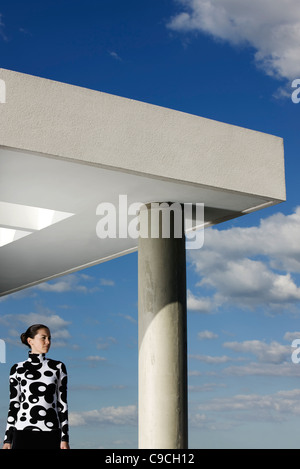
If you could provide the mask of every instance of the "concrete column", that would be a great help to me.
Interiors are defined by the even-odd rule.
[[[186,312],[186,267],[184,231],[180,225],[181,238],[176,238],[174,234],[173,215],[169,223],[161,215],[159,220],[155,219],[153,206],[147,205],[140,215],[140,233],[138,257],[139,283],[138,287],[139,297],[139,448],[162,449],[186,449],[188,444],[187,417],[187,335]],[[162,231],[164,227],[171,228],[170,236],[164,239]],[[154,238],[150,236],[151,228],[158,237]],[[162,213],[168,215],[168,209],[163,209]],[[183,220],[183,214],[179,205],[179,210]],[[148,226],[148,237],[144,236]]]

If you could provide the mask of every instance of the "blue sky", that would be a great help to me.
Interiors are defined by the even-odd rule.
[[[299,448],[299,395],[300,364],[291,361],[292,340],[300,337],[300,272],[299,121],[300,105],[291,101],[291,82],[300,76],[300,6],[296,0],[242,0],[143,0],[27,1],[3,0],[0,5],[0,67],[127,97],[279,136],[284,139],[287,189],[287,202],[220,225],[206,231],[203,249],[188,252],[187,263],[188,311],[189,443],[191,448]],[[69,373],[69,399],[72,448],[136,448],[137,441],[137,254],[134,253],[0,299],[0,337],[6,341],[7,364],[0,364],[0,434],[4,434],[8,403],[8,376],[10,367],[14,362],[23,360],[26,352],[17,337],[33,322],[49,323],[54,338],[50,356],[65,362]]]

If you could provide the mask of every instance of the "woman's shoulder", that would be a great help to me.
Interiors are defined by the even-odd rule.
[[[66,369],[66,368],[65,364],[61,361],[52,359],[53,358],[46,358],[48,366],[51,368],[65,371]]]
[[[18,369],[22,369],[23,368],[26,361],[27,360],[23,360],[23,361],[18,362],[12,365],[10,371],[10,373],[11,375],[18,371]]]

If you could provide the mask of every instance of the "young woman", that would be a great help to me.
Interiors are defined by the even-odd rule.
[[[61,362],[46,358],[46,354],[50,348],[51,342],[50,329],[42,324],[36,324],[31,326],[20,336],[22,343],[30,347],[28,359],[13,366],[10,372],[10,403],[3,449],[69,449],[67,391],[67,373],[65,365]]]

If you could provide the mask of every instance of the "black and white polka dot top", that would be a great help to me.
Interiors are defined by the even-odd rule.
[[[4,443],[12,443],[13,430],[27,430],[48,431],[61,429],[61,441],[68,441],[68,417],[67,394],[67,373],[65,365],[61,362],[46,358],[44,354],[36,354],[30,353],[27,360],[16,364],[11,368],[10,375],[10,402]]]

